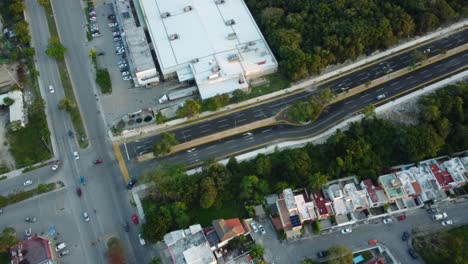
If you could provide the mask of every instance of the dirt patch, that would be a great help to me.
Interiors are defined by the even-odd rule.
[[[6,135],[7,131],[6,126],[8,122],[8,113],[0,110],[0,163],[0,167],[5,165],[8,169],[13,170],[15,167],[15,162],[9,151],[9,147],[8,142]]]
[[[380,118],[390,120],[398,123],[410,125],[414,125],[418,123],[418,117],[420,113],[420,109],[418,107],[418,103],[419,97],[415,97],[403,103],[401,103],[387,110],[379,112],[377,115]]]

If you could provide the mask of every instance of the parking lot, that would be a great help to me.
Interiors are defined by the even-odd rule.
[[[22,240],[27,238],[25,231],[31,229],[31,235],[49,236],[49,238],[54,239],[56,243],[65,242],[71,253],[61,259],[60,263],[80,263],[84,252],[83,246],[80,241],[80,230],[75,224],[75,218],[65,205],[65,189],[39,196],[35,198],[4,208],[1,215],[0,228],[2,230],[6,227],[12,227],[16,230],[18,239]],[[34,217],[38,220],[35,222],[26,222],[24,217]],[[88,245],[92,246],[90,242]]]

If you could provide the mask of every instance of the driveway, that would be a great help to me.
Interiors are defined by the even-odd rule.
[[[299,263],[306,258],[311,258],[315,259],[318,251],[326,250],[334,244],[338,244],[346,246],[350,248],[354,251],[369,247],[367,243],[369,239],[376,239],[382,244],[390,250],[391,254],[401,263],[423,263],[422,259],[413,260],[408,253],[408,244],[401,240],[402,232],[417,229],[423,231],[438,230],[443,228],[440,221],[432,221],[428,213],[423,208],[407,213],[407,219],[399,223],[395,218],[394,223],[385,225],[380,221],[370,224],[353,227],[353,232],[350,234],[342,235],[339,230],[330,234],[280,242],[277,238],[272,226],[268,221],[262,223],[266,230],[267,234],[265,236],[258,233],[253,234],[255,240],[265,247],[265,257],[268,262],[277,264],[284,263]],[[463,225],[468,223],[468,201],[457,204],[450,204],[439,209],[448,213],[449,218],[453,220],[455,225]]]

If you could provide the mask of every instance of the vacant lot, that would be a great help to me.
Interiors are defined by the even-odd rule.
[[[427,264],[443,264],[447,263],[458,264],[464,264],[468,263],[468,226],[461,227],[425,236],[415,238],[414,243],[414,247]]]

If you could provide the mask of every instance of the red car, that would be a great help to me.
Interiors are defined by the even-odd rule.
[[[398,215],[398,220],[401,221],[405,220],[406,218],[406,216],[404,215],[400,215],[399,217]]]
[[[103,163],[103,160],[99,159],[98,159],[94,161],[94,164],[99,164]]]
[[[82,194],[82,191],[80,187],[76,188],[76,190],[77,194],[80,198]]]
[[[135,215],[137,214],[133,214],[131,217],[134,224],[137,225],[139,224],[139,220],[137,216]]]
[[[372,239],[373,240],[369,240],[368,243],[370,245],[376,245],[378,242],[378,240]]]

